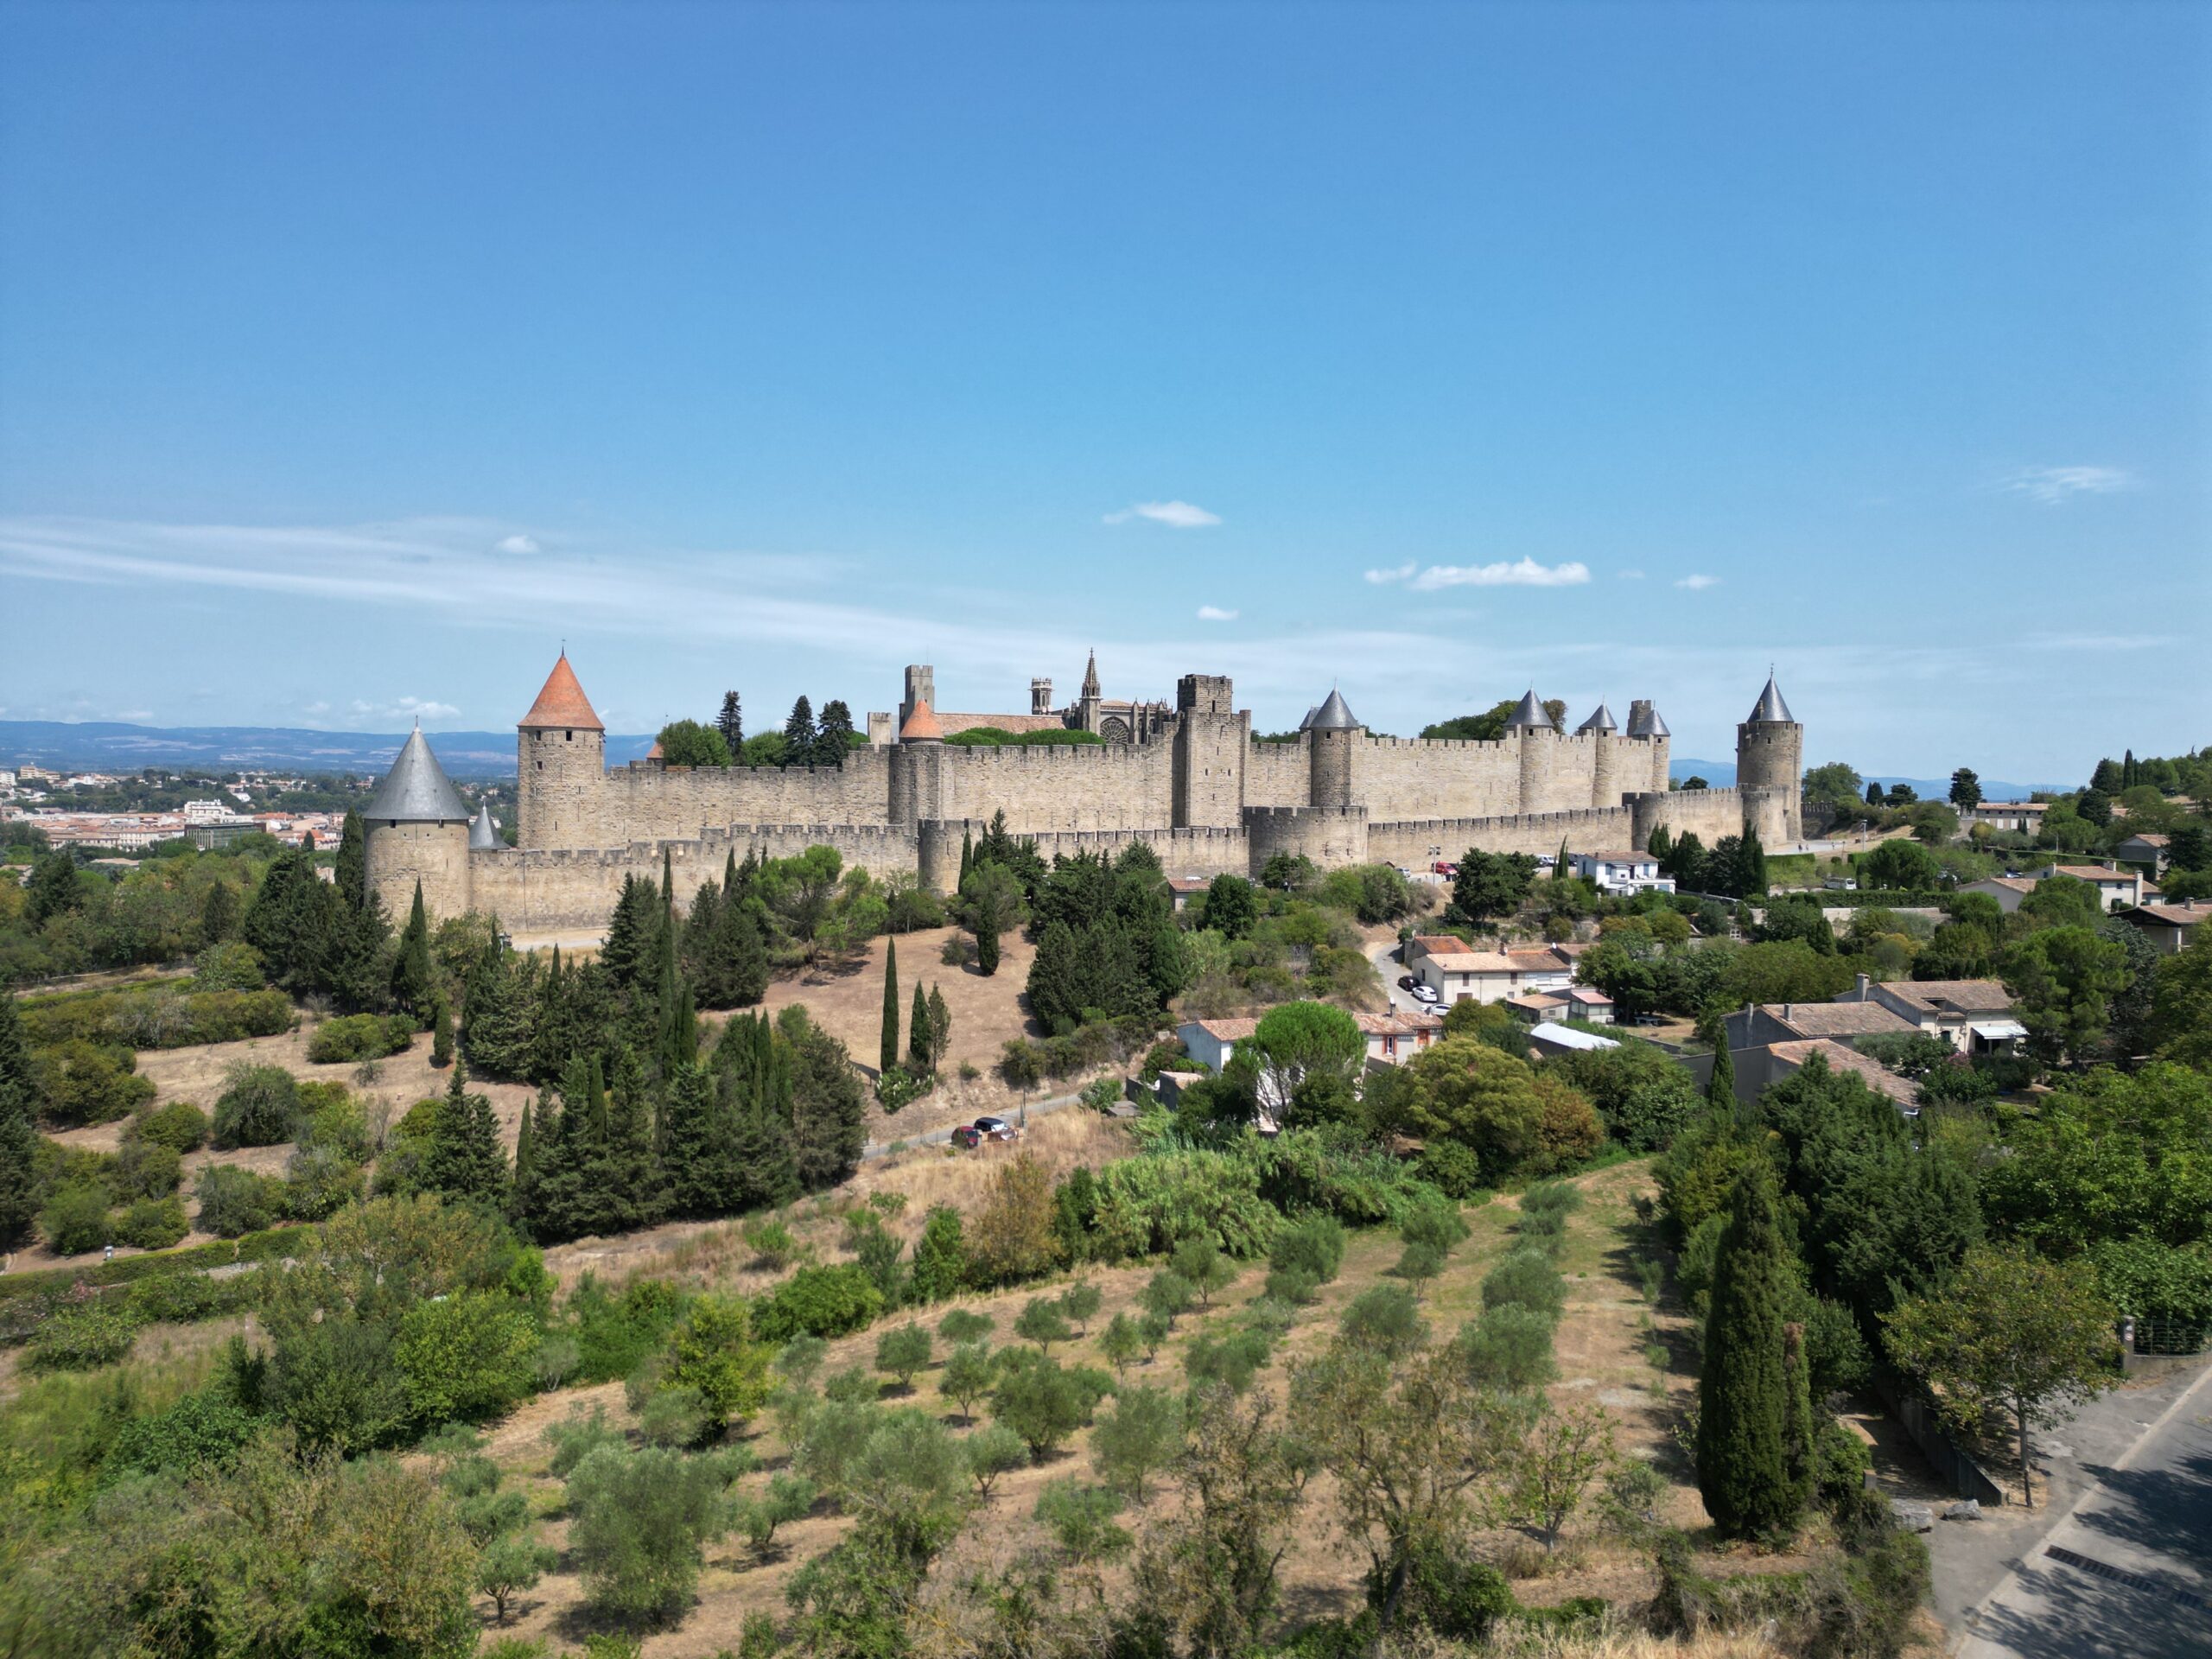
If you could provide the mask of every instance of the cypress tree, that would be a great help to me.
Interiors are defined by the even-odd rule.
[[[899,1049],[899,1027],[900,1010],[894,940],[887,944],[880,1052],[880,1075],[887,1075],[897,1066]]]
[[[951,1027],[949,1007],[936,984],[932,982],[929,1000],[930,1069],[933,1074],[941,1064],[948,1050]]]
[[[497,1205],[505,1201],[507,1168],[493,1107],[485,1094],[466,1091],[467,1066],[456,1061],[421,1170],[424,1187],[454,1199],[479,1199]]]
[[[37,1095],[34,1087],[28,1047],[22,1033],[18,1006],[10,987],[0,982],[0,1246],[13,1246],[27,1236],[39,1206],[34,1166],[38,1142],[34,1114]]]
[[[976,934],[977,963],[979,973],[985,977],[995,976],[1001,960],[1001,939],[997,928],[987,926]]]
[[[657,899],[651,883],[633,874],[626,875],[599,958],[618,992],[626,995],[636,988],[653,965]]]
[[[1747,821],[1738,845],[1734,886],[1736,896],[1752,899],[1764,898],[1769,891],[1769,879],[1765,855],[1756,829]]]
[[[1071,1028],[1079,1021],[1083,1003],[1077,949],[1073,931],[1065,921],[1055,920],[1044,929],[1026,985],[1033,1012],[1047,1030]]]
[[[974,849],[972,833],[963,827],[961,858],[956,887],[956,892],[963,887],[974,867]]]
[[[671,1074],[679,1067],[695,1064],[698,1051],[698,1027],[695,999],[688,981],[678,976],[674,982],[673,991],[667,1000],[658,1059],[664,1077]]]
[[[1714,1048],[1714,1064],[1707,1090],[1707,1100],[1715,1109],[1733,1115],[1737,1108],[1734,1087],[1734,1069],[1724,1024],[1718,1033]]]
[[[416,881],[409,919],[400,938],[398,952],[393,966],[391,991],[394,1003],[416,1019],[418,1028],[428,1024],[434,1012],[435,982],[429,954],[429,928],[420,880]]]
[[[1779,1230],[1770,1174],[1761,1160],[1738,1175],[1716,1257],[1700,1381],[1696,1460],[1700,1487],[1707,1510],[1723,1534],[1744,1537],[1783,1535],[1795,1524],[1802,1508],[1791,1471],[1784,1317],[1796,1287],[1786,1245]]]
[[[917,1077],[926,1077],[930,1071],[929,1056],[931,1052],[930,1027],[931,1016],[924,988],[918,982],[914,988],[910,1021],[908,1055],[908,1069]]]
[[[208,886],[202,905],[200,919],[200,939],[203,945],[217,944],[227,938],[238,925],[240,911],[236,893],[227,882],[219,877]]]
[[[534,1217],[536,1205],[537,1137],[533,1104],[526,1101],[520,1121],[510,1192],[509,1214],[518,1224],[527,1228]],[[541,1109],[550,1103],[550,1094],[542,1090],[537,1103]]]
[[[1671,831],[1663,823],[1653,830],[1647,845],[1646,853],[1664,869],[1673,844]]]
[[[1816,1472],[1815,1446],[1815,1422],[1810,1389],[1808,1362],[1804,1349],[1804,1325],[1793,1320],[1784,1325],[1785,1417],[1784,1437],[1791,1505],[1795,1512],[1802,1513],[1809,1503],[1815,1489]]]
[[[359,912],[366,904],[365,855],[365,825],[358,810],[348,810],[344,817],[340,840],[334,861],[334,886],[350,910]]]
[[[442,1067],[454,1064],[454,1024],[447,999],[442,992],[433,993],[432,1029],[433,1033],[432,1061],[434,1067]]]
[[[660,1147],[671,1215],[703,1219],[728,1213],[735,1186],[734,1146],[726,1103],[718,1098],[714,1078],[702,1067],[690,1064],[675,1071],[668,1084],[660,1120]]]
[[[664,845],[660,893],[663,920],[673,912],[672,866],[671,849]]]
[[[1554,868],[1554,880],[1566,880],[1569,874],[1569,856],[1567,839],[1563,837],[1557,853]]]

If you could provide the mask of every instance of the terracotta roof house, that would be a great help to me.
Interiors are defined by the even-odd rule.
[[[2159,954],[2172,955],[2187,949],[2195,938],[2196,926],[2212,915],[2212,899],[2193,899],[2186,900],[2166,900],[2140,905],[2118,912],[2120,918],[2142,930]]]
[[[1862,973],[1853,989],[1839,994],[1836,1002],[1879,1005],[1909,1021],[1925,1034],[1941,1037],[1962,1053],[1981,1053],[2004,1050],[2026,1034],[2025,1027],[2012,1017],[2014,999],[2000,982],[1986,980],[1874,982]]]
[[[1548,947],[1530,950],[1480,950],[1452,936],[1416,936],[1406,947],[1405,960],[1410,973],[1435,991],[1445,1005],[1468,999],[1487,1003],[1536,990],[1566,990],[1573,981],[1572,959]]]
[[[1831,1071],[1857,1076],[1872,1089],[1892,1100],[1909,1116],[1918,1115],[1916,1084],[1847,1045],[1832,1039],[1823,1039],[1778,1043],[1768,1050],[1768,1084],[1796,1073],[1816,1053],[1825,1058]]]

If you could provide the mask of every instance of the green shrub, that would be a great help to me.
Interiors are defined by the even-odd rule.
[[[583,1459],[602,1446],[621,1446],[625,1440],[620,1431],[607,1425],[603,1407],[594,1406],[588,1416],[580,1408],[572,1408],[566,1420],[547,1426],[542,1436],[553,1452],[550,1466],[550,1471],[556,1478],[566,1478]]]
[[[682,1386],[658,1389],[645,1402],[639,1415],[640,1436],[647,1445],[665,1447],[687,1447],[698,1444],[707,1433],[709,1417],[705,1399],[697,1389]]]
[[[60,1310],[45,1321],[30,1340],[27,1359],[35,1370],[89,1370],[119,1361],[129,1352],[137,1332],[137,1322],[127,1309],[92,1300]]]
[[[755,1333],[766,1342],[781,1343],[803,1334],[832,1338],[865,1327],[883,1312],[883,1295],[867,1273],[855,1263],[801,1268],[757,1303],[753,1322]]]
[[[197,1224],[200,1230],[229,1239],[266,1228],[284,1211],[283,1184],[236,1166],[211,1165],[201,1169],[195,1185]]]
[[[36,1047],[79,1039],[86,1041],[118,1043],[135,1049],[171,1048],[277,1034],[290,1029],[294,1014],[289,999],[281,991],[182,991],[166,985],[129,990],[76,993],[54,997],[25,1000],[21,1006],[26,1040]]]
[[[241,1274],[217,1281],[199,1271],[185,1271],[145,1278],[121,1292],[136,1316],[148,1322],[187,1323],[236,1312],[255,1306],[260,1288],[252,1274]]]
[[[1340,1268],[1347,1238],[1344,1226],[1330,1215],[1312,1216],[1279,1230],[1270,1247],[1268,1260],[1274,1268],[1296,1270],[1311,1275],[1315,1285],[1333,1281]]]
[[[1566,1287],[1555,1267],[1543,1252],[1529,1247],[1521,1247],[1505,1255],[1482,1282],[1482,1295],[1485,1310],[1516,1304],[1555,1322],[1565,1308]]]
[[[121,1427],[101,1467],[105,1479],[124,1474],[168,1472],[190,1476],[228,1467],[263,1426],[219,1387],[187,1395],[163,1412],[131,1418]]]
[[[72,1255],[96,1249],[110,1242],[109,1195],[104,1188],[73,1184],[56,1190],[48,1199],[41,1215],[40,1227],[49,1248],[57,1255]]]
[[[207,946],[195,957],[193,985],[194,991],[259,991],[266,988],[266,979],[259,952],[244,943],[230,942]]]
[[[142,1198],[124,1207],[114,1219],[114,1231],[117,1243],[147,1250],[164,1249],[179,1243],[190,1230],[181,1200],[174,1196],[157,1198]]]
[[[176,1192],[181,1181],[181,1154],[168,1147],[143,1141],[126,1141],[117,1152],[110,1173],[110,1185],[118,1200],[164,1198]]]
[[[632,1452],[605,1445],[584,1458],[569,1476],[569,1554],[593,1605],[607,1612],[637,1620],[658,1621],[690,1602],[700,1571],[702,1542],[716,1529],[722,1513],[721,1479],[711,1463],[654,1447]]]
[[[1348,1306],[1340,1325],[1345,1341],[1355,1347],[1392,1355],[1406,1352],[1425,1340],[1427,1326],[1419,1312],[1419,1303],[1412,1292],[1401,1285],[1377,1285],[1360,1294]]]
[[[1415,1162],[1420,1176],[1451,1198],[1464,1201],[1476,1198],[1483,1190],[1481,1161],[1472,1149],[1461,1141],[1438,1138],[1427,1142]]]
[[[666,1281],[650,1279],[633,1280],[618,1296],[610,1294],[591,1273],[582,1275],[566,1309],[579,1356],[573,1376],[579,1382],[599,1382],[632,1376],[646,1359],[662,1349],[688,1301],[683,1293]]]
[[[531,1392],[538,1340],[537,1325],[525,1308],[503,1295],[464,1290],[440,1299],[416,1302],[401,1319],[394,1355],[416,1417],[429,1424],[481,1416],[502,1408]]]
[[[278,1065],[235,1065],[226,1075],[225,1090],[214,1105],[212,1139],[214,1147],[223,1150],[279,1144],[292,1139],[302,1112],[298,1088],[291,1074]]]
[[[1554,1355],[1554,1320],[1543,1313],[1512,1301],[1487,1308],[1481,1317],[1464,1326],[1456,1342],[1471,1377],[1478,1386],[1518,1391],[1542,1387],[1557,1375]]]
[[[1440,1547],[1418,1548],[1408,1566],[1399,1614],[1406,1623],[1425,1627],[1447,1640],[1477,1644],[1486,1643],[1494,1624],[1515,1610],[1516,1601],[1509,1584],[1496,1567]],[[1379,1574],[1370,1574],[1368,1588],[1370,1605],[1379,1608],[1387,1584]]]
[[[410,1046],[416,1034],[413,1020],[404,1014],[380,1015],[364,1014],[330,1019],[315,1027],[308,1045],[307,1058],[317,1064],[353,1063],[380,1058],[403,1051]]]
[[[44,1102],[43,1117],[63,1128],[111,1122],[149,1104],[157,1092],[151,1081],[135,1076],[135,1056],[126,1048],[73,1039],[33,1052],[34,1081]]]
[[[125,1128],[123,1138],[124,1144],[137,1141],[164,1147],[181,1155],[197,1150],[206,1143],[209,1131],[207,1116],[196,1106],[181,1100],[136,1116]]]

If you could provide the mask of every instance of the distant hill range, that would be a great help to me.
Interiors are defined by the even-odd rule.
[[[1734,761],[1675,758],[1670,760],[1670,776],[1677,780],[1700,775],[1713,787],[1732,787],[1737,779]],[[1978,781],[1985,801],[2025,799],[2036,792],[2064,792],[2082,787],[2079,784],[2023,784],[1983,778]],[[1912,787],[1922,799],[1948,800],[1950,785],[1949,777],[1935,779],[1861,772],[1862,782],[1879,782],[1885,789],[1900,782]]]
[[[382,774],[407,735],[257,727],[155,728],[124,723],[0,721],[0,767],[30,762],[55,769],[133,771],[149,766],[258,771]],[[474,778],[513,777],[516,768],[515,734],[509,732],[433,732],[429,738],[443,767],[453,776]],[[1679,757],[1670,763],[1676,779],[1698,775],[1717,788],[1734,785],[1735,762]],[[652,734],[608,734],[605,753],[611,766],[645,757],[655,739]],[[1980,785],[1986,799],[2024,798],[2035,790],[2063,790],[2078,785],[2018,784],[1984,779]],[[1906,782],[1923,798],[1946,798],[1950,780],[1866,774],[1885,785]]]
[[[381,775],[407,735],[254,727],[160,728],[120,723],[0,721],[0,767],[30,762],[54,769],[130,772],[146,766]],[[516,770],[516,735],[510,732],[461,731],[429,733],[431,745],[449,775],[474,778],[513,777]],[[652,734],[610,735],[606,740],[606,753],[611,765],[644,757],[655,740]]]

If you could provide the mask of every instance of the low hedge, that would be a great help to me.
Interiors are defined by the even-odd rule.
[[[98,1290],[168,1274],[200,1271],[240,1262],[257,1262],[282,1255],[288,1244],[298,1243],[298,1228],[275,1227],[231,1240],[88,1264],[0,1274],[0,1305],[48,1294],[65,1294],[79,1282]]]
[[[165,984],[137,989],[88,991],[22,1000],[19,1004],[26,1040],[35,1047],[73,1040],[116,1044],[135,1049],[163,1049],[279,1034],[290,1029],[295,1017],[289,998],[279,990],[184,992]]]
[[[331,1019],[316,1027],[309,1040],[307,1055],[308,1061],[321,1064],[356,1062],[384,1058],[410,1048],[416,1034],[415,1022],[405,1014],[380,1015],[363,1014]]]

